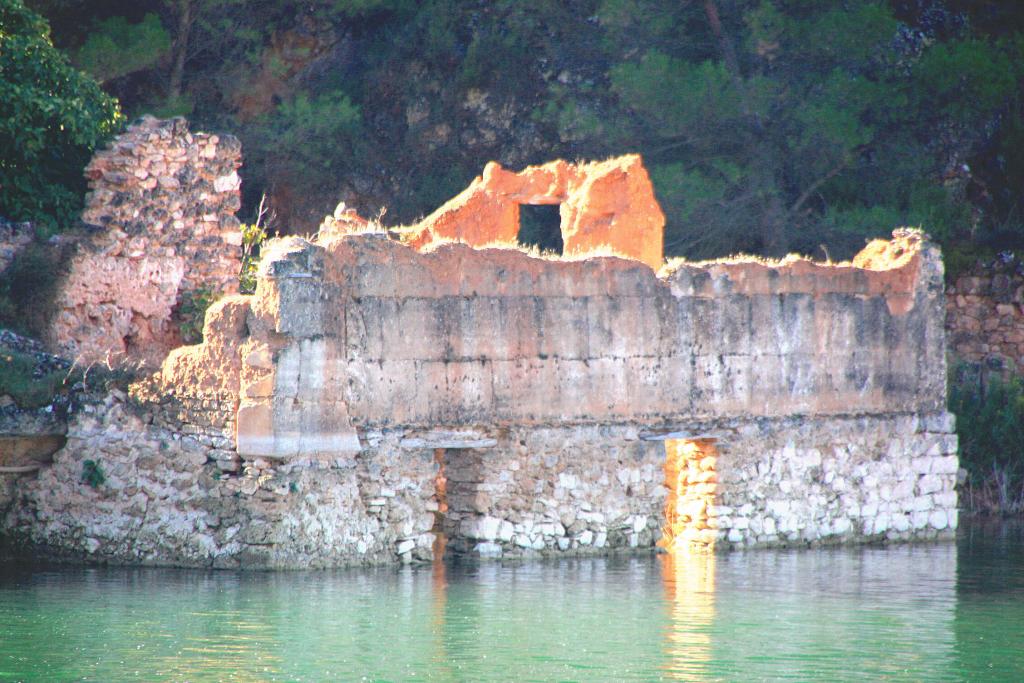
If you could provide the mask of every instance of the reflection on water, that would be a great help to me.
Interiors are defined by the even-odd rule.
[[[671,680],[688,681],[703,681],[708,679],[708,666],[712,658],[712,630],[715,614],[715,568],[716,556],[710,552],[682,547],[670,553],[660,556],[661,570],[670,619],[665,637],[668,662],[665,668]]]
[[[407,680],[467,681],[832,680],[1024,680],[1024,543],[1020,537],[968,531],[958,544],[859,549],[703,554],[534,562],[437,565],[421,568],[254,574],[160,570],[78,569],[0,571],[0,680],[232,680],[236,681]]]

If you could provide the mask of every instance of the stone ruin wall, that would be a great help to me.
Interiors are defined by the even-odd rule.
[[[958,277],[947,289],[947,332],[950,352],[958,359],[974,364],[990,366],[992,370],[1006,370],[1019,374],[1024,372],[1024,264],[1015,257],[1004,261],[976,266]]]
[[[58,296],[48,341],[61,355],[87,363],[137,361],[155,368],[182,339],[171,317],[184,292],[205,288],[221,294],[237,291],[242,234],[235,213],[240,208],[240,143],[232,136],[190,132],[184,119],[159,120],[145,116],[94,157],[85,171],[91,188],[81,220],[94,229],[90,237],[80,244]]]
[[[67,446],[23,490],[3,521],[9,539],[65,557],[130,563],[233,567],[301,567],[431,559],[443,531],[450,551],[488,556],[589,553],[652,547],[669,531],[677,542],[727,548],[947,537],[956,526],[956,439],[945,402],[942,264],[936,248],[911,232],[872,245],[851,265],[823,265],[807,261],[676,264],[656,272],[638,261],[612,257],[569,259],[535,258],[514,249],[475,249],[460,242],[494,243],[479,229],[413,248],[382,233],[365,233],[365,221],[348,220],[312,239],[286,238],[267,247],[255,296],[228,296],[209,310],[203,345],[173,350],[158,375],[133,387],[132,395],[98,398],[72,417]],[[92,459],[106,466],[107,483],[95,490],[81,484],[83,462]],[[430,217],[405,239],[412,243],[435,224]]]
[[[564,256],[616,255],[637,260],[656,270],[663,264],[663,233],[665,218],[654,195],[650,179],[639,155],[631,154],[597,162],[573,164],[558,160],[539,166],[531,166],[518,173],[508,171],[491,161],[469,187],[415,226],[406,242],[420,250],[434,243],[456,241],[476,246],[515,246],[520,226],[520,205],[559,205]]]

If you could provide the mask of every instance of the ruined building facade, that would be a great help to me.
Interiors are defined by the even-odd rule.
[[[661,231],[664,221],[638,157],[586,165],[550,164],[513,174],[493,165],[464,193],[399,238],[352,216],[331,222],[315,239],[285,238],[267,245],[254,296],[226,296],[208,311],[203,344],[175,349],[151,379],[87,405],[71,419],[67,445],[33,478],[25,480],[2,522],[10,539],[59,555],[131,563],[235,567],[298,567],[431,559],[443,534],[450,552],[487,556],[604,552],[680,544],[717,548],[930,539],[949,536],[957,526],[957,442],[946,406],[943,274],[940,253],[918,232],[903,231],[870,245],[851,264],[744,260],[661,265]],[[560,202],[565,257],[531,255],[511,245],[519,204]],[[85,460],[102,465],[106,482],[94,488],[80,483]]]

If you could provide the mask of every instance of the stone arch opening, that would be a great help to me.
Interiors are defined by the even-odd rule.
[[[659,545],[669,550],[695,548],[713,550],[718,534],[714,511],[717,499],[718,485],[717,465],[718,454],[713,437],[690,439],[665,439],[666,460],[664,467],[665,485],[668,489],[664,510],[665,524]]]
[[[519,227],[517,235],[517,242],[526,247],[535,246],[542,252],[554,252],[561,256],[564,252],[564,242],[561,223],[560,204],[524,204],[519,206]]]

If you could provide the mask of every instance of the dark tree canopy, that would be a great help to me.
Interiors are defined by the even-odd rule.
[[[123,121],[116,100],[102,91],[95,80],[73,67],[66,56],[51,44],[47,20],[24,6],[21,0],[0,0],[0,214],[15,220],[35,220],[40,226],[61,227],[74,220],[80,207],[85,186],[82,171],[94,148],[117,130]]]
[[[341,199],[369,215],[387,206],[389,221],[412,221],[458,191],[492,158],[514,167],[558,157],[591,159],[630,151],[643,153],[667,216],[668,253],[702,258],[741,250],[772,254],[796,251],[841,257],[899,225],[922,226],[942,241],[953,258],[1024,246],[1023,161],[1024,6],[980,0],[550,0],[258,0],[36,0],[33,4],[53,21],[59,43],[133,113],[187,113],[201,126],[236,132],[244,141],[246,202],[254,207],[263,191],[269,194],[278,230],[307,231]]]

